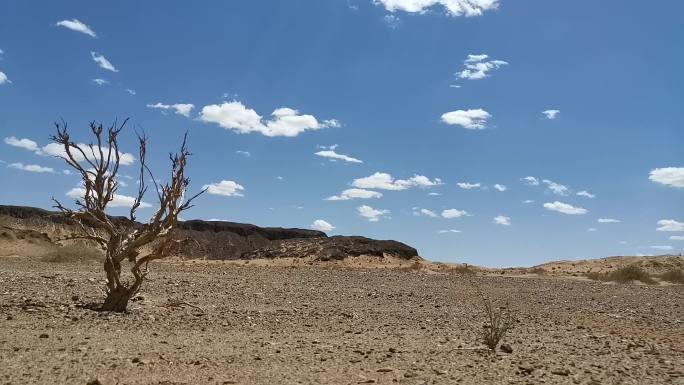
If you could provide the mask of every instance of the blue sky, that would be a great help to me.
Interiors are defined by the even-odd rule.
[[[79,182],[47,146],[55,119],[65,118],[77,138],[87,142],[87,122],[129,117],[131,124],[122,137],[122,150],[136,155],[134,128],[150,135],[149,163],[160,177],[168,170],[166,154],[177,148],[185,130],[190,134],[192,191],[210,187],[185,218],[220,219],[271,226],[322,228],[330,234],[360,235],[407,242],[428,259],[494,266],[531,265],[552,259],[684,252],[684,77],[681,72],[684,4],[669,1],[649,8],[636,1],[387,0],[257,1],[160,2],[10,2],[0,17],[0,170],[2,203],[49,208],[51,196],[70,202]],[[134,195],[135,183],[122,176],[122,195]],[[135,165],[123,167],[123,175],[135,176]],[[125,213],[126,207],[114,207],[112,214]]]

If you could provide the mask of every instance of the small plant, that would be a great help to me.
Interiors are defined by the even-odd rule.
[[[624,267],[623,267],[609,273],[590,272],[586,274],[586,277],[593,280],[604,281],[610,281],[620,283],[629,283],[635,281],[640,281],[646,284],[656,284],[657,282],[650,277],[643,269],[636,265],[629,265]]]
[[[681,270],[683,269],[671,269],[665,273],[659,276],[662,280],[678,284],[684,284],[684,271]]]
[[[546,275],[548,272],[544,268],[540,267],[535,267],[531,269],[530,268],[529,273],[539,275]]]
[[[488,347],[491,352],[494,352],[506,333],[513,327],[515,320],[509,311],[494,306],[491,300],[487,298],[483,298],[484,308],[486,320],[482,334],[482,342]]]
[[[76,244],[62,246],[46,254],[43,258],[44,262],[59,263],[84,262],[93,261],[104,262],[104,253],[94,247],[80,243]]]
[[[468,264],[464,264],[462,265],[454,266],[449,269],[449,274],[462,275],[475,275],[475,270],[471,268]]]

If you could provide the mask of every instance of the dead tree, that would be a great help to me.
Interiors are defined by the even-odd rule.
[[[116,122],[105,131],[102,124],[90,122],[90,129],[96,141],[87,145],[78,144],[71,139],[66,122],[55,123],[57,133],[50,139],[64,147],[64,153],[61,157],[82,176],[84,195],[75,202],[77,209],[73,210],[64,206],[54,198],[55,207],[78,224],[82,233],[78,238],[91,240],[105,251],[104,270],[106,274],[106,297],[100,310],[121,312],[125,311],[129,300],[137,294],[148,273],[148,262],[166,257],[178,240],[173,239],[173,230],[177,224],[180,213],[192,207],[191,201],[204,192],[204,190],[186,200],[185,195],[190,179],[184,175],[189,152],[186,146],[187,133],[184,138],[179,153],[169,155],[172,167],[170,181],[162,185],[158,184],[146,163],[147,136],[138,134],[139,156],[138,191],[130,210],[129,221],[116,220],[106,214],[107,205],[115,199],[119,185],[118,180],[121,154],[119,150],[118,135],[126,124],[126,119],[120,126]],[[137,224],[136,213],[147,190],[146,175],[152,180],[160,206],[146,223]],[[130,264],[130,274],[122,274],[122,263]],[[146,245],[152,250],[143,255],[140,249]]]

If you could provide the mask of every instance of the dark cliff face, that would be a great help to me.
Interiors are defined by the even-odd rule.
[[[314,257],[320,260],[337,260],[360,255],[379,256],[393,256],[405,259],[409,259],[418,255],[416,249],[396,241],[382,241],[356,236],[340,236],[328,237],[325,233],[313,230],[292,228],[264,228],[249,224],[214,221],[191,220],[180,222],[174,234],[175,238],[183,241],[174,253],[185,258],[202,258],[223,260],[292,257],[297,258]],[[0,206],[0,216],[6,216],[21,220],[37,220],[60,224],[70,224],[71,221],[58,213],[32,207],[12,206]],[[123,225],[132,224],[126,217],[113,217],[116,222]]]

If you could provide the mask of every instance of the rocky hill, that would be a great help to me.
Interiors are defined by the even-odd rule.
[[[190,242],[183,242],[181,248],[175,251],[177,255],[184,258],[197,258],[219,260],[226,260],[288,257],[293,258],[314,258],[318,260],[337,260],[357,256],[394,257],[402,259],[409,259],[418,256],[417,250],[400,242],[375,240],[356,236],[339,236],[329,237],[323,232],[307,229],[263,227],[248,224],[214,221],[192,220],[181,222],[175,235],[179,239],[190,240]],[[57,213],[33,207],[13,206],[0,206],[0,233],[6,234],[0,241],[5,250],[21,250],[18,244],[29,243],[31,248],[48,244],[56,245],[57,240],[78,232],[78,226]],[[123,217],[115,217],[117,221],[134,226],[138,225]],[[26,237],[27,230],[36,236]],[[37,236],[42,238],[37,244]]]

